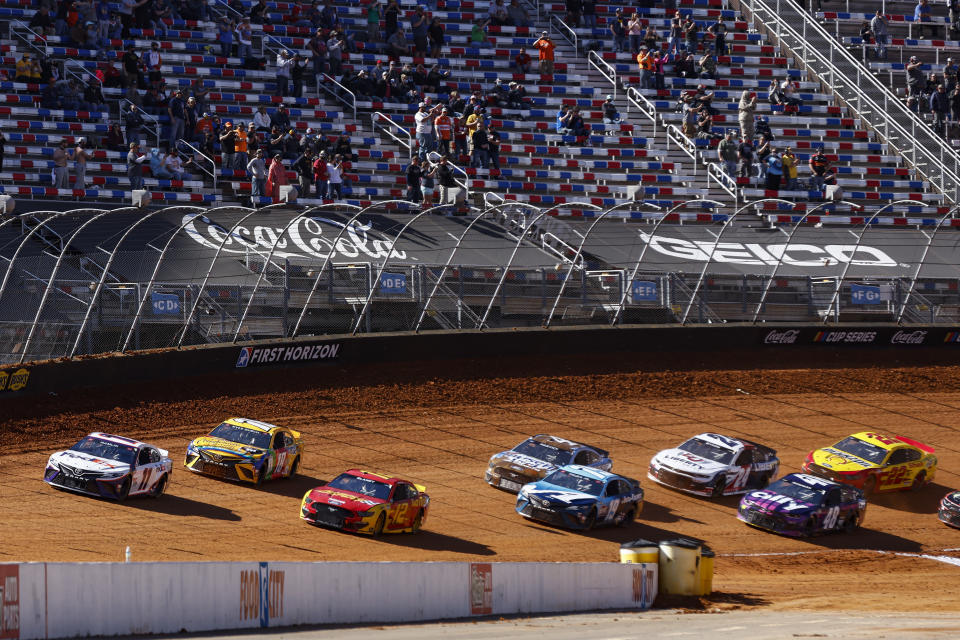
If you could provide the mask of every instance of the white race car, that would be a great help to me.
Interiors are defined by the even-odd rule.
[[[55,453],[50,456],[44,474],[44,481],[53,486],[68,490],[122,501],[129,496],[146,494],[157,498],[164,492],[172,472],[172,464],[167,451],[133,439],[94,431],[68,450]]]
[[[740,438],[734,438],[711,433],[703,433],[687,440],[676,448],[661,451],[652,458],[649,466],[648,477],[657,483],[697,495],[710,496],[732,495],[766,487],[776,476],[780,462],[774,449]]]

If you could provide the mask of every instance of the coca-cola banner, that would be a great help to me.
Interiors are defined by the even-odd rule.
[[[822,327],[770,328],[758,328],[758,337],[761,344],[769,346],[807,346],[811,345],[840,346],[898,347],[941,346],[960,348],[960,328],[915,328],[880,326],[862,327],[839,325],[830,325]]]

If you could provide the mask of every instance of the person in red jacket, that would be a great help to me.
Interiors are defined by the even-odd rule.
[[[269,195],[274,203],[280,203],[280,187],[288,184],[286,172],[281,155],[277,154],[273,159],[268,170],[266,186],[267,195]]]

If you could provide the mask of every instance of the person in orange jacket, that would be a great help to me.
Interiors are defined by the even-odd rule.
[[[439,146],[438,150],[441,155],[446,155],[450,153],[450,148],[453,136],[453,118],[450,117],[448,108],[444,107],[440,115],[435,118],[434,124]]]
[[[554,54],[555,46],[549,36],[548,31],[543,31],[540,38],[533,43],[533,47],[539,49],[539,70],[542,75],[552,75],[554,68]]]

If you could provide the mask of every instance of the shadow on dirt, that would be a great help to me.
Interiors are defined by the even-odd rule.
[[[288,479],[283,478],[266,482],[258,488],[248,484],[250,488],[258,490],[264,493],[302,499],[305,494],[312,489],[327,484],[327,481],[313,476],[300,474]]]
[[[658,594],[654,604],[654,608],[680,609],[690,611],[705,612],[716,609],[730,610],[745,607],[757,607],[769,605],[771,601],[755,595],[740,593],[728,593],[715,591],[708,595],[702,596],[685,596]]]
[[[644,501],[643,508],[639,518],[644,521],[664,523],[683,522],[688,522],[702,524],[702,521],[681,515],[669,507],[665,505]]]
[[[877,494],[868,497],[869,502],[875,505],[910,513],[923,514],[934,514],[938,512],[941,499],[952,489],[936,483],[932,483],[915,492],[911,491],[903,491],[886,494]]]
[[[204,502],[201,502],[175,495],[165,494],[157,499],[139,499],[132,498],[122,503],[124,506],[151,512],[179,516],[201,517],[215,520],[234,521],[241,520],[240,516],[228,509]]]
[[[812,545],[835,550],[875,550],[882,551],[915,552],[922,551],[923,547],[921,543],[890,533],[861,527],[854,532],[849,534],[840,532],[821,535],[803,539]]]
[[[413,534],[385,534],[377,540],[388,544],[430,551],[443,551],[468,555],[487,556],[495,555],[495,552],[486,545],[425,529]]]

